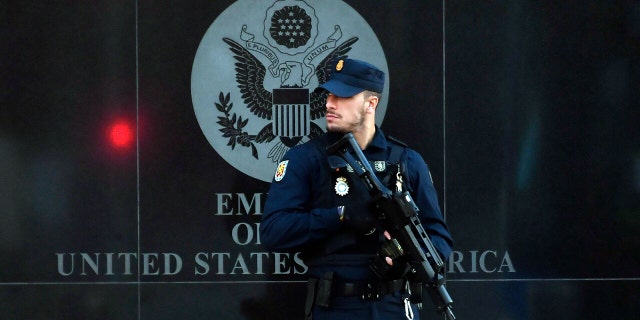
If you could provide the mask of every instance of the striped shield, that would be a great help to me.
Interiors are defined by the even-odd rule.
[[[273,106],[272,110],[273,128],[274,135],[284,137],[300,137],[310,135],[310,113],[309,88],[278,88],[273,90]]]

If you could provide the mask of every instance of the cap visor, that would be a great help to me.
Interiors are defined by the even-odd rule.
[[[348,85],[342,82],[334,80],[330,80],[319,86],[319,88],[322,88],[339,97],[351,97],[365,90],[364,89]]]

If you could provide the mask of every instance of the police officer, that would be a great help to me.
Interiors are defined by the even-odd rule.
[[[407,302],[406,266],[387,257],[386,262],[391,268],[388,276],[382,279],[371,271],[369,264],[389,234],[380,227],[375,214],[371,212],[371,199],[365,184],[343,160],[327,153],[326,148],[338,140],[346,133],[352,133],[367,159],[371,162],[377,177],[390,188],[400,187],[409,191],[418,207],[422,224],[443,259],[451,253],[452,240],[440,210],[436,194],[427,165],[417,152],[383,134],[382,130],[375,125],[375,113],[379,104],[385,81],[384,71],[366,62],[352,59],[336,61],[329,80],[316,89],[328,91],[326,103],[326,134],[290,149],[278,165],[267,198],[260,228],[261,242],[272,250],[291,252],[302,251],[309,278],[305,310],[307,319],[397,319],[418,318],[418,310]]]

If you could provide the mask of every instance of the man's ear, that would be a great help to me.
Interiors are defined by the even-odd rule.
[[[369,100],[366,107],[369,108],[374,111],[377,107],[379,99],[375,96],[371,96],[369,99]]]

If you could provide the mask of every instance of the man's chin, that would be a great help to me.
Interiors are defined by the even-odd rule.
[[[335,126],[331,126],[327,125],[326,127],[326,131],[328,132],[335,133],[346,133],[346,131],[342,128],[337,127]]]

